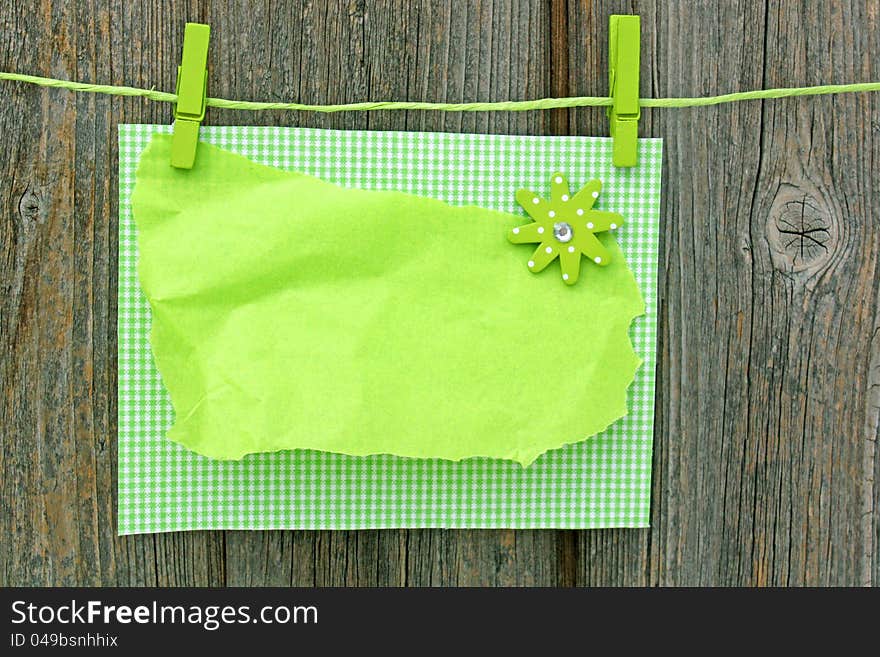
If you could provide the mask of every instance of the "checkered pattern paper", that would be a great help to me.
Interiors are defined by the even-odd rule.
[[[648,311],[630,327],[634,348],[643,361],[628,394],[628,415],[597,436],[547,453],[526,468],[512,461],[474,458],[458,462],[402,458],[388,455],[360,457],[304,450],[249,455],[239,462],[217,461],[196,454],[164,438],[175,415],[149,346],[150,310],[137,282],[137,239],[130,201],[139,157],[154,133],[170,133],[170,126],[119,125],[120,179],[118,345],[119,401],[118,533],[123,534],[201,529],[526,528],[645,527],[649,522],[657,311],[656,285],[662,140],[646,139],[639,141],[639,167],[614,169],[609,138],[481,135],[407,132],[340,131],[271,127],[202,127],[200,139],[266,165],[306,173],[344,186],[376,190],[395,190],[439,199],[455,205],[473,205],[522,215],[513,196],[523,186],[545,196],[552,172],[564,171],[575,189],[594,177],[603,181],[602,209],[620,212],[627,221],[615,234],[641,289]],[[541,275],[558,276],[557,262]],[[526,268],[523,250],[523,276],[532,276]]]

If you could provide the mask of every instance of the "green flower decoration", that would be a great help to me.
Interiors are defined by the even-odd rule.
[[[533,273],[542,272],[558,255],[563,281],[571,286],[578,281],[582,254],[599,266],[606,266],[610,261],[610,254],[597,238],[596,233],[615,229],[623,224],[623,217],[617,213],[592,209],[601,189],[601,181],[592,180],[574,195],[570,195],[568,180],[560,173],[555,173],[551,179],[551,192],[549,202],[528,190],[523,189],[516,192],[516,200],[534,221],[529,224],[513,228],[509,235],[509,241],[516,244],[531,243],[539,244],[527,265]]]

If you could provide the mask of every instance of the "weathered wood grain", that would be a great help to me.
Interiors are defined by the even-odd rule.
[[[876,449],[880,408],[880,174],[880,98],[875,94],[737,104],[704,109],[644,111],[641,134],[666,137],[660,273],[661,324],[651,530],[525,531],[200,532],[119,538],[115,536],[117,200],[116,125],[121,122],[168,122],[170,106],[1,83],[0,130],[0,584],[311,585],[876,584],[880,579],[880,452]],[[199,2],[13,2],[0,16],[0,68],[57,77],[172,89],[186,19],[212,24],[210,93],[223,97],[338,102],[367,99],[476,100],[605,94],[607,87],[607,16],[616,12],[643,16],[642,93],[646,96],[690,96],[753,88],[880,79],[880,8],[875,2],[689,3],[453,1]],[[207,123],[550,134],[607,134],[604,111],[582,109],[520,114],[379,113],[323,115],[210,111]]]

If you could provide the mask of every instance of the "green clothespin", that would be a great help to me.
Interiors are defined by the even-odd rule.
[[[610,120],[610,133],[613,140],[613,165],[617,167],[634,167],[637,163],[638,122],[640,117],[639,92],[640,43],[640,16],[620,15],[611,15],[609,26],[609,88],[613,103],[608,109],[607,113]]]
[[[171,155],[171,166],[184,169],[191,169],[194,163],[198,140],[199,126],[205,115],[207,90],[207,72],[206,68],[210,29],[208,25],[196,23],[187,23],[185,27],[182,62],[178,69],[176,93],[178,98],[174,115],[175,119]]]

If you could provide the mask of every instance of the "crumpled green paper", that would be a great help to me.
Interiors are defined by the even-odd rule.
[[[140,281],[152,310],[151,349],[177,415],[168,437],[194,451],[217,459],[239,459],[249,453],[304,448],[356,455],[387,453],[409,457],[459,459],[477,456],[511,459],[527,465],[545,451],[592,436],[626,413],[626,391],[639,364],[628,337],[629,324],[645,310],[638,287],[614,239],[605,233],[600,239],[612,255],[612,264],[602,268],[584,262],[580,283],[568,288],[555,273],[531,274],[522,261],[531,248],[509,245],[506,232],[527,218],[474,207],[454,207],[436,200],[400,193],[345,189],[306,175],[273,169],[201,142],[195,167],[190,172],[169,167],[170,137],[156,135],[141,158],[132,203],[138,233]]]

